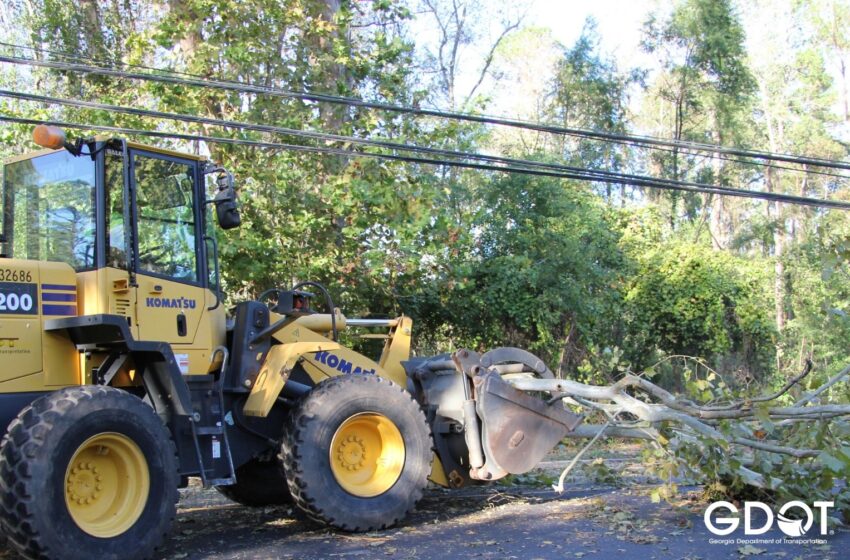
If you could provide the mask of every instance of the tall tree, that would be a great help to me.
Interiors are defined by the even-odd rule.
[[[848,66],[850,62],[850,4],[845,0],[797,0],[797,10],[804,18],[805,27],[810,27],[815,46],[820,47],[826,59],[833,63],[839,74],[841,95],[844,121],[850,121],[850,98],[848,91]]]
[[[562,56],[557,63],[547,97],[547,117],[566,127],[592,129],[616,133],[625,133],[627,128],[629,88],[641,78],[636,71],[625,74],[620,72],[613,60],[605,58],[600,52],[596,22],[590,17],[586,22],[579,38],[572,47],[563,49]],[[616,171],[622,170],[630,154],[623,145],[595,140],[578,139],[561,136],[557,147],[559,155],[569,160],[574,164],[586,167]],[[605,186],[606,198],[611,199],[611,184]]]
[[[532,26],[521,28],[507,36],[497,50],[494,64],[498,68],[500,81],[506,86],[497,88],[492,92],[492,106],[497,107],[499,113],[530,121],[543,121],[548,118],[549,92],[556,66],[563,56],[564,48],[555,38],[552,30],[545,27]],[[550,135],[534,131],[503,127],[493,132],[493,139],[500,148],[508,152],[529,153],[548,149],[552,139]]]
[[[832,137],[830,129],[841,120],[833,111],[837,98],[833,81],[826,69],[826,62],[814,40],[795,45],[789,38],[811,18],[810,12],[801,8],[785,7],[768,2],[759,2],[749,7],[748,16],[754,23],[754,44],[751,61],[759,92],[757,123],[770,151],[798,153],[829,159],[843,157],[845,150]],[[783,331],[790,316],[794,317],[799,296],[792,291],[797,282],[796,267],[786,268],[787,261],[799,252],[799,245],[806,242],[817,219],[811,211],[773,203],[766,205],[766,251],[774,259],[774,313],[777,330]],[[833,180],[829,177],[812,173],[805,166],[795,170],[764,166],[763,179],[766,190],[802,195],[821,194]]]
[[[18,20],[28,32],[33,46],[120,62],[138,63],[235,81],[289,89],[348,94],[411,103],[411,46],[401,34],[403,22],[411,16],[406,6],[397,0],[362,3],[345,0],[259,0],[251,3],[226,0],[134,0],[130,2],[85,2],[85,9],[69,10],[71,3],[58,0],[27,0],[34,8]],[[225,278],[232,294],[238,297],[309,276],[339,286],[342,303],[356,302],[358,310],[385,311],[397,307],[395,282],[420,266],[410,241],[420,236],[426,245],[432,237],[424,233],[439,186],[405,172],[401,164],[339,160],[303,154],[213,144],[198,147],[232,170],[240,182],[246,227],[230,234],[229,242],[222,244]],[[45,92],[126,105],[139,105],[175,112],[367,136],[374,133],[404,139],[423,134],[421,127],[410,119],[380,112],[226,91],[148,83],[133,84],[52,72],[43,74]],[[62,110],[73,121],[196,132],[193,126],[114,114]],[[209,127],[205,133],[255,138],[259,135]],[[417,191],[417,196],[398,196],[406,190]],[[130,9],[133,17],[117,17]],[[258,253],[275,257],[258,259]]]
[[[432,76],[431,94],[436,104],[466,110],[473,105],[486,81],[494,76],[493,64],[499,47],[511,33],[519,28],[524,18],[527,0],[518,3],[502,0],[488,3],[481,0],[418,0],[417,19],[420,25],[430,30],[433,40],[418,43],[423,51],[423,66]]]
[[[740,139],[738,133],[754,89],[754,82],[746,64],[745,33],[730,0],[683,0],[677,4],[668,18],[660,20],[654,15],[645,23],[643,47],[648,52],[657,54],[664,71],[657,80],[652,92],[672,110],[664,110],[667,115],[663,120],[673,140],[710,140],[719,144],[734,144]],[[716,247],[724,247],[728,241],[728,231],[724,224],[724,200],[719,197],[705,197],[702,213],[710,212],[712,238]],[[659,159],[668,175],[675,179],[683,178],[687,173],[680,150],[674,148],[671,155]],[[706,180],[726,185],[725,165],[719,154],[715,154]]]

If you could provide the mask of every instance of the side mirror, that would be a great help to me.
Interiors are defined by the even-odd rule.
[[[233,176],[226,172],[217,179],[218,189],[213,199],[216,209],[216,214],[219,226],[225,230],[236,228],[241,225],[241,217],[239,211],[236,192],[233,183]]]

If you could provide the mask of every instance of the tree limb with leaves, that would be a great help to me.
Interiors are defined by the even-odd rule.
[[[850,366],[846,367],[814,391],[791,396],[812,371],[812,363],[807,361],[805,368],[773,392],[747,398],[731,398],[729,391],[721,391],[722,382],[714,383],[706,379],[696,380],[693,387],[698,394],[712,397],[705,402],[675,395],[652,382],[644,375],[628,374],[608,386],[590,385],[566,379],[542,379],[520,378],[510,381],[516,389],[527,391],[547,391],[587,413],[597,413],[605,419],[605,424],[586,424],[568,435],[577,438],[592,438],[588,447],[603,436],[649,440],[670,455],[678,465],[703,479],[723,480],[732,488],[747,485],[768,493],[787,494],[800,493],[800,478],[790,484],[786,474],[811,468],[823,470],[840,478],[850,476],[850,405],[819,402],[827,391],[850,379]],[[809,478],[808,494],[832,491],[832,475],[827,486],[820,478]],[[563,481],[573,464],[566,469],[556,489],[563,491]]]

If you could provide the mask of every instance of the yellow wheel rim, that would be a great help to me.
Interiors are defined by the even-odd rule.
[[[405,448],[403,439],[399,430],[391,420],[382,414],[369,412],[354,415],[343,422],[334,434],[330,449],[330,465],[335,478],[342,488],[351,494],[360,497],[374,497],[387,491],[396,483],[403,469],[405,458]]]
[[[95,537],[110,538],[124,533],[139,519],[146,504],[150,488],[150,478],[147,462],[140,448],[126,435],[109,432],[99,434],[88,439],[78,447],[66,469],[64,482],[66,506],[71,517],[81,530]]]

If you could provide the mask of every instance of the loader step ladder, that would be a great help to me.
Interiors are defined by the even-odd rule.
[[[224,374],[223,369],[213,383],[212,391],[218,396],[218,414],[214,417],[215,425],[201,425],[197,422],[201,417],[197,413],[189,419],[194,447],[198,464],[199,473],[204,489],[213,486],[224,486],[236,484],[236,475],[225,424],[225,415],[222,395]],[[227,476],[209,478],[209,472],[214,474],[221,471],[215,468],[215,462],[226,460],[226,467]],[[207,464],[204,459],[203,449],[208,447],[201,445],[202,438],[209,438],[209,447],[213,464]]]

